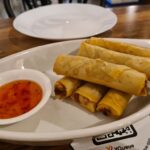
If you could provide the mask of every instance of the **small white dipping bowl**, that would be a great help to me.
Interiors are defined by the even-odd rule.
[[[42,99],[40,101],[34,108],[27,112],[23,114],[16,117],[5,119],[0,119],[0,125],[6,125],[21,121],[31,116],[40,110],[46,103],[49,99],[51,92],[51,83],[49,78],[43,73],[37,70],[29,69],[14,69],[16,70],[12,70],[0,73],[0,86],[1,86],[7,83],[17,80],[30,80],[39,84],[42,89],[43,95],[42,94]]]

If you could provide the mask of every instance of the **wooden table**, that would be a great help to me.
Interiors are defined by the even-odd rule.
[[[96,36],[102,37],[106,37],[127,38],[148,39],[150,38],[150,5],[143,5],[141,6],[136,6],[122,7],[112,8],[112,11],[117,14],[118,18],[118,22],[115,27],[114,27],[110,30],[102,34]],[[12,24],[13,19],[8,19],[4,20],[0,20],[0,58],[7,56],[11,54],[19,52],[29,48],[54,42],[58,42],[57,41],[43,40],[29,37],[18,32],[13,29]],[[50,149],[51,150],[69,150],[72,148],[68,145],[57,146],[51,147],[39,147],[22,145],[12,144],[1,142],[0,143],[0,150],[38,150],[42,149],[46,150]]]

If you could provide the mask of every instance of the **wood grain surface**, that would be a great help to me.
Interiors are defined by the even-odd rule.
[[[118,16],[118,21],[116,25],[111,30],[96,36],[101,37],[106,37],[127,38],[146,39],[150,39],[150,5],[140,5],[142,6],[138,6],[118,7],[110,9]],[[0,20],[0,58],[22,51],[26,49],[41,45],[48,44],[48,43],[59,42],[57,41],[43,40],[26,36],[14,30],[12,24],[13,20],[11,19],[7,19],[3,20]],[[71,150],[71,147],[67,144],[59,146],[47,146],[43,147],[37,146],[19,145],[19,143],[15,144],[5,143],[7,142],[0,142],[0,150]]]

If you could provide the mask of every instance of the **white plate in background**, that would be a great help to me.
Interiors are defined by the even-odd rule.
[[[63,101],[50,99],[46,106],[33,116],[25,120],[12,125],[6,126],[0,126],[0,139],[5,140],[17,141],[24,142],[34,142],[37,144],[46,142],[66,140],[91,136],[103,134],[110,131],[118,129],[131,124],[143,118],[150,113],[150,94],[146,97],[135,97],[132,102],[128,106],[124,115],[121,119],[117,120],[110,119],[109,117],[106,117],[100,113],[91,113],[80,107],[79,104],[74,103],[68,100]],[[0,60],[0,72],[3,72],[7,70],[23,68],[28,68],[35,69],[39,70],[43,72],[51,79],[52,83],[52,88],[55,81],[61,78],[53,72],[53,64],[57,56],[61,54],[75,54],[82,40],[71,40],[73,41],[60,42],[37,47],[20,52],[4,58]],[[150,40],[124,39],[116,39],[110,38],[113,40],[117,40],[131,43],[147,47],[150,47]],[[54,144],[60,144],[58,142]]]
[[[109,10],[105,8],[96,5],[88,4],[68,4],[64,3],[66,4],[55,4],[47,6],[45,6],[34,9],[28,11],[23,13],[16,17],[13,23],[14,28],[18,31],[29,36],[38,38],[56,40],[65,40],[72,39],[83,38],[91,36],[102,33],[110,29],[116,24],[117,20],[117,18],[115,14]]]

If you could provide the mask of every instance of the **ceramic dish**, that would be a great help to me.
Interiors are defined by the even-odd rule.
[[[67,140],[92,136],[98,135],[127,126],[141,119],[150,113],[150,97],[149,95],[146,97],[134,97],[132,101],[128,106],[124,115],[120,120],[114,120],[109,118],[100,113],[91,113],[82,108],[77,104],[73,102],[68,100],[64,101],[49,99],[48,103],[37,113],[31,117],[25,120],[9,126],[0,127],[0,139],[7,140],[25,142],[36,142],[37,144],[46,142]],[[56,75],[53,71],[53,64],[57,56],[61,54],[75,54],[82,40],[73,40],[71,41],[61,42],[37,47],[6,57],[0,60],[0,72],[2,72],[13,69],[28,68],[35,69],[41,71],[47,75],[51,79],[52,83],[52,88],[56,80],[58,80],[61,76]],[[147,47],[150,47],[150,40],[124,39],[111,39],[114,40],[123,41]],[[58,144],[58,142],[54,144]]]
[[[31,69],[14,69],[9,71],[3,72],[0,75],[0,86],[7,85],[5,84],[12,83],[14,81],[18,81],[25,80],[34,82],[38,84],[42,90],[42,97],[39,103],[33,108],[29,111],[25,113],[15,117],[4,119],[0,119],[0,125],[6,125],[18,122],[30,117],[39,111],[47,102],[51,93],[51,85],[50,80],[46,75],[39,71]],[[10,91],[9,93],[11,93]]]
[[[109,10],[99,6],[88,4],[55,4],[51,5],[37,8],[23,13],[16,17],[13,23],[14,28],[18,31],[29,36],[45,39],[61,40],[72,39],[83,38],[94,35],[102,33],[110,29],[116,24],[117,20],[117,18],[115,14]]]

